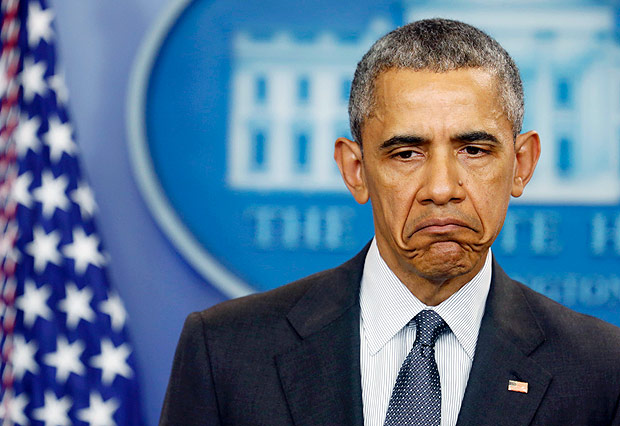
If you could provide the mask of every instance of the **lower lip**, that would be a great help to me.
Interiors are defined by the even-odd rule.
[[[417,232],[430,233],[436,233],[438,234],[452,232],[459,230],[463,230],[465,228],[459,225],[453,224],[446,225],[435,225],[424,227]]]

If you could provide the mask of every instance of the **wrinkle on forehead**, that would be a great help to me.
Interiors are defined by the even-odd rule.
[[[391,68],[381,73],[375,83],[374,100],[372,113],[364,124],[363,128],[371,121],[382,123],[386,121],[390,115],[400,110],[417,110],[421,112],[425,108],[424,99],[433,97],[434,102],[433,106],[446,120],[447,125],[452,111],[460,106],[467,107],[476,104],[487,104],[485,120],[510,124],[502,106],[499,94],[499,83],[496,77],[485,69],[477,68],[466,68],[440,73],[426,70],[420,71],[408,69]],[[463,91],[464,86],[476,90]],[[445,111],[441,112],[442,107]]]

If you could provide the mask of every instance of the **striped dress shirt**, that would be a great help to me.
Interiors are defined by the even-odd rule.
[[[490,285],[492,269],[490,249],[482,269],[472,280],[449,298],[437,306],[426,306],[409,291],[389,268],[381,257],[374,239],[365,261],[360,290],[360,355],[364,426],[383,426],[393,388],[400,368],[415,340],[415,327],[406,327],[411,319],[423,309],[434,309],[448,325],[450,330],[441,334],[435,345],[435,355],[441,382],[441,426],[455,426],[472,365],[479,330]]]

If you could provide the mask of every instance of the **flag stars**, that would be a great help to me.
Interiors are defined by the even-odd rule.
[[[18,159],[15,167],[8,169],[0,163],[0,175],[4,171],[7,176],[0,186],[0,205],[4,201],[10,208],[0,217],[0,262],[6,271],[0,271],[0,281],[4,280],[0,302],[0,319],[7,330],[12,331],[0,341],[4,375],[0,397],[0,424],[21,425],[67,426],[71,425],[110,426],[116,424],[116,416],[139,415],[139,409],[131,399],[138,386],[132,346],[123,340],[127,314],[118,295],[109,288],[104,272],[109,259],[91,220],[98,210],[93,195],[77,164],[79,153],[75,128],[67,115],[68,90],[55,51],[56,38],[55,14],[45,0],[24,0],[20,5],[15,28],[3,28],[15,32],[17,45],[0,59],[0,68],[10,72],[0,73],[0,96],[18,95],[18,108],[9,115],[12,133],[4,135],[2,142],[11,146],[10,160]],[[113,385],[121,383],[122,390]]]
[[[24,392],[14,397],[12,390],[6,390],[2,401],[0,404],[0,419],[4,419],[6,424],[23,425],[31,424],[24,414],[24,410],[28,403],[28,399],[26,394]]]
[[[79,340],[69,344],[65,336],[59,336],[57,340],[57,347],[56,352],[46,354],[43,361],[48,365],[56,368],[56,381],[65,383],[71,373],[78,375],[84,374],[85,368],[80,358],[85,348],[83,343]]]
[[[107,299],[99,304],[99,308],[101,312],[108,314],[110,316],[111,326],[114,331],[121,331],[125,324],[127,317],[127,313],[121,300],[117,293],[110,293]]]
[[[74,284],[70,283],[66,287],[66,297],[59,302],[59,309],[67,314],[67,327],[75,329],[77,326],[80,320],[91,322],[95,319],[95,314],[90,305],[93,295],[91,288],[86,287],[81,290],[79,290]]]
[[[83,182],[80,182],[77,188],[70,193],[71,199],[79,206],[81,214],[83,218],[91,217],[96,209],[96,204],[94,198],[93,193],[89,186]]]
[[[58,104],[66,104],[68,101],[68,90],[66,84],[65,85],[64,73],[58,73],[58,72],[51,76],[48,80],[49,85],[56,94],[56,100]]]
[[[36,227],[33,232],[33,241],[27,244],[25,248],[26,253],[30,254],[34,259],[34,268],[37,273],[42,273],[45,269],[48,263],[52,263],[61,266],[62,258],[58,250],[58,245],[60,241],[61,237],[58,231],[53,231],[48,234],[40,227]]]
[[[101,395],[95,392],[91,392],[89,400],[89,407],[78,411],[77,418],[82,421],[89,423],[92,426],[111,426],[116,425],[113,419],[114,414],[120,405],[115,397],[103,402]]]
[[[131,354],[131,350],[128,344],[124,343],[117,347],[116,348],[109,339],[104,339],[101,343],[101,352],[99,355],[92,357],[90,362],[92,366],[102,370],[102,382],[106,385],[110,385],[116,376],[121,376],[128,379],[133,376],[133,372],[127,363],[127,357]]]
[[[43,406],[33,410],[33,418],[44,423],[44,426],[71,426],[71,421],[68,415],[68,413],[72,405],[70,397],[66,396],[58,399],[54,391],[46,390],[44,396],[44,404]]]
[[[40,119],[36,116],[28,119],[27,116],[22,116],[19,121],[19,124],[14,134],[14,138],[16,143],[18,155],[22,159],[30,148],[33,152],[38,152],[40,142],[37,133],[40,127],[41,123]]]
[[[25,284],[25,288],[24,292],[16,301],[16,306],[24,312],[24,324],[28,327],[32,327],[38,316],[47,320],[52,320],[52,312],[46,303],[51,294],[51,290],[48,285],[44,285],[38,288],[34,282],[28,279]]]
[[[82,228],[76,227],[73,231],[73,239],[72,243],[65,245],[62,250],[65,256],[74,260],[75,264],[75,270],[77,274],[83,274],[86,270],[89,264],[100,267],[107,261],[98,248],[100,241],[96,234],[86,235]]]
[[[52,23],[54,17],[50,8],[42,10],[38,2],[29,2],[27,23],[28,43],[31,48],[37,48],[41,39],[42,39],[49,43],[53,35],[51,23]]]
[[[65,211],[69,208],[70,204],[66,194],[66,190],[69,183],[67,178],[62,174],[55,179],[51,171],[44,171],[42,175],[42,181],[41,186],[32,191],[34,198],[43,204],[43,215],[48,217],[52,216],[57,208]]]
[[[44,135],[44,139],[50,148],[50,159],[55,162],[58,162],[64,153],[71,155],[75,153],[77,149],[77,147],[72,137],[73,130],[71,125],[67,122],[63,123],[57,118],[50,118],[48,122],[49,126],[48,130]]]
[[[33,179],[31,172],[25,172],[17,177],[12,186],[10,196],[12,200],[26,207],[31,208],[32,202],[31,195],[29,189]]]
[[[13,352],[11,357],[14,377],[18,380],[21,380],[27,370],[33,374],[38,374],[38,365],[35,359],[35,355],[38,349],[35,341],[31,341],[27,343],[23,335],[15,334],[13,340]]]
[[[35,63],[33,62],[32,57],[24,60],[23,70],[21,74],[21,78],[23,89],[23,97],[25,102],[31,102],[34,98],[35,95],[44,96],[49,88],[44,79],[44,75],[46,71],[46,64],[42,61]]]

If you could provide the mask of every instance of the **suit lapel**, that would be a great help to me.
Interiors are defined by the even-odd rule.
[[[527,301],[521,291],[494,261],[493,268],[493,278],[479,335],[473,364],[458,420],[457,426],[510,425],[529,425],[543,397],[552,378],[551,374],[528,356],[545,341],[544,334],[531,312]],[[522,393],[508,390],[509,379],[528,383],[528,393]]]
[[[332,271],[315,276],[315,283],[292,309],[286,317],[302,339],[300,344],[291,350],[279,355],[275,359],[281,382],[295,426],[328,424],[363,425],[363,419],[360,374],[359,345],[359,288],[367,247],[350,261]]]

